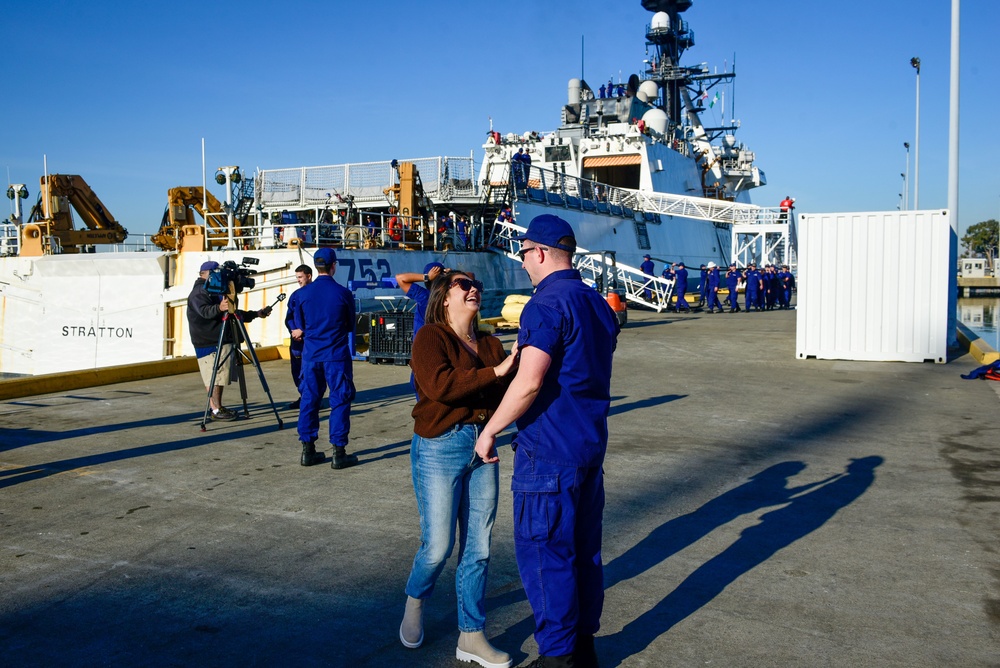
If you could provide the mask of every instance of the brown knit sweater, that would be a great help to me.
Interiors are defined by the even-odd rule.
[[[421,437],[432,438],[439,436],[459,423],[472,423],[485,425],[500,402],[512,376],[498,379],[493,369],[507,357],[500,341],[489,334],[477,333],[479,356],[465,347],[447,325],[426,324],[418,331],[413,343],[410,364],[414,374],[419,399],[411,414],[414,419],[414,432]]]

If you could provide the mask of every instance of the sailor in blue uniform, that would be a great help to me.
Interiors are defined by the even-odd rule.
[[[291,337],[289,347],[291,372],[294,384],[297,390],[301,380],[301,375],[303,340],[299,338]],[[285,324],[290,334],[297,329],[301,331],[301,327],[295,320],[301,290],[296,290],[289,297],[286,311]],[[312,268],[304,264],[295,268],[296,281],[300,289],[312,282]],[[298,398],[286,406],[290,410],[299,410],[301,400],[301,392]]]
[[[690,313],[691,309],[686,299],[686,294],[688,286],[688,273],[683,262],[676,263],[674,293],[676,297],[676,304],[675,309],[679,314],[682,310]]]
[[[767,279],[766,271],[767,265],[763,264],[758,270],[759,278],[759,289],[756,302],[757,310],[762,311],[766,309]]]
[[[724,310],[718,296],[718,291],[720,284],[720,275],[718,267],[715,262],[709,262],[707,266],[708,272],[708,313],[714,313],[714,309],[717,307],[720,313]]]
[[[745,305],[745,309],[748,313],[757,308],[757,301],[759,292],[760,280],[760,276],[755,265],[752,261],[748,266],[746,272]]]
[[[707,303],[708,289],[708,271],[705,264],[703,263],[700,268],[699,299],[698,306],[701,307]]]
[[[566,221],[545,213],[534,218],[523,236],[521,250],[524,267],[536,289],[522,312],[518,339],[519,371],[501,403],[477,440],[476,453],[486,462],[496,462],[495,436],[513,421],[518,422],[512,480],[515,553],[524,588],[533,611],[540,666],[597,666],[593,637],[599,628],[604,596],[601,551],[604,492],[602,467],[607,447],[612,359],[619,329],[615,315],[599,293],[585,286],[571,262],[576,246],[573,230]]]
[[[791,287],[793,278],[787,265],[783,265],[780,272],[778,273],[779,287],[778,297],[779,303],[779,308],[786,309],[790,308]]]
[[[644,261],[640,265],[640,269],[642,273],[648,276],[654,276],[655,266],[649,254],[645,254],[643,257]],[[644,297],[648,302],[653,297],[650,289],[646,288],[644,291]]]
[[[740,274],[735,263],[731,263],[726,276],[726,282],[729,293],[730,313],[735,313],[741,310],[738,303],[738,286]]]
[[[303,288],[296,308],[295,321],[300,327],[298,332],[303,341],[301,392],[301,404],[298,422],[298,435],[303,447],[301,464],[308,466],[323,461],[323,454],[315,452],[315,442],[318,436],[320,403],[328,387],[330,408],[329,423],[330,442],[334,447],[332,468],[341,469],[357,463],[357,456],[346,454],[350,425],[350,408],[355,395],[350,337],[355,325],[355,310],[353,293],[332,278],[337,264],[336,253],[331,248],[319,248],[313,256],[318,275],[311,284]]]

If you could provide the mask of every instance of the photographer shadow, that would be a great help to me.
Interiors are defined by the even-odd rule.
[[[645,539],[606,566],[606,588],[650,569],[671,555],[705,536],[712,530],[738,517],[771,505],[786,504],[761,516],[760,523],[745,529],[734,543],[691,573],[680,585],[650,609],[613,634],[596,638],[599,654],[611,665],[618,665],[628,658],[645,650],[653,641],[715,598],[730,584],[783,549],[820,528],[841,509],[851,504],[869,488],[875,479],[875,469],[885,460],[877,455],[852,460],[844,472],[821,481],[793,488],[785,488],[787,478],[805,468],[802,462],[785,462],[769,468],[753,477],[751,481],[709,502],[694,512],[663,524]]]

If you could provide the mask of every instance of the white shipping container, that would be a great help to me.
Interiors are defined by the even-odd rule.
[[[946,210],[805,214],[799,216],[798,275],[796,353],[798,359],[814,358],[875,361],[947,362],[947,352],[950,216]]]

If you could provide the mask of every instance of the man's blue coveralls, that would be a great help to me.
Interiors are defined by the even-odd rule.
[[[676,309],[678,312],[682,309],[690,311],[690,307],[686,299],[686,294],[688,287],[688,272],[683,263],[679,263],[678,268],[675,272],[675,280],[674,293],[676,296]]]
[[[708,272],[706,265],[702,264],[700,270],[699,297],[699,306],[703,305],[707,302],[708,290]]]
[[[576,269],[565,269],[552,273],[540,282],[520,317],[519,347],[534,346],[552,358],[539,392],[528,410],[518,419],[512,482],[515,550],[519,570],[536,624],[535,636],[541,655],[559,656],[573,653],[578,635],[594,635],[599,629],[604,597],[601,549],[604,494],[602,466],[607,448],[612,357],[619,328],[616,317],[600,294],[585,285]]]
[[[655,266],[649,255],[644,255],[644,260],[640,265],[640,269],[644,275],[654,276]],[[644,296],[647,301],[651,299],[652,294],[650,289],[644,289]]]
[[[289,350],[290,354],[291,372],[294,383],[297,389],[300,387],[301,381],[302,354],[304,341],[290,338]],[[300,297],[301,288],[292,293],[288,298],[288,302],[285,319],[285,324],[288,331],[291,332],[295,329],[302,329],[300,323],[296,322],[295,317]]]
[[[317,261],[318,275],[312,282],[295,293],[301,294],[294,319],[303,331],[302,375],[300,384],[301,402],[298,423],[299,441],[314,442],[318,436],[320,403],[328,387],[330,392],[329,402],[330,406],[329,426],[330,442],[335,446],[347,446],[350,427],[350,409],[355,393],[349,336],[356,319],[353,295],[319,267],[320,254],[331,249],[319,249],[314,257]]]
[[[739,273],[735,267],[731,267],[731,271],[727,272],[726,281],[729,294],[730,308],[730,312],[735,312],[739,311],[738,298],[738,291]]]
[[[718,267],[713,267],[709,270],[708,277],[708,300],[707,305],[710,313],[715,307],[722,311],[722,306],[718,296],[718,290],[720,283],[720,276]]]
[[[748,312],[755,309],[759,310],[757,304],[760,281],[760,273],[754,268],[747,270],[746,277],[745,310]]]

